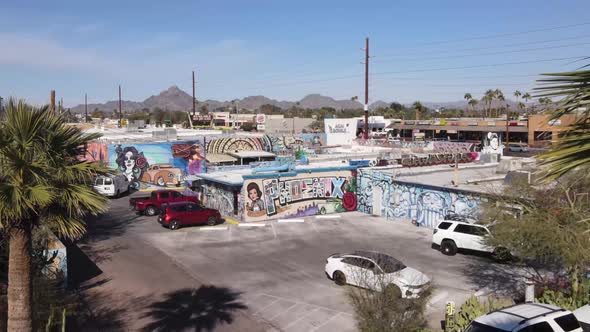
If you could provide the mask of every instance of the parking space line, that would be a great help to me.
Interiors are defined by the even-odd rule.
[[[298,219],[294,218],[295,219],[278,219],[278,222],[281,223],[302,223],[306,220],[302,219]]]
[[[292,309],[296,306],[300,304],[297,303],[294,303],[293,305],[286,309],[276,314],[266,320],[271,321],[277,317],[285,313],[286,313]]]
[[[277,302],[281,300],[282,299],[276,298],[275,299],[275,300],[254,312],[253,315],[257,315],[262,312],[267,308],[271,306]]]
[[[218,227],[220,226],[203,226],[198,228],[200,229],[198,230],[204,231],[221,230],[227,230],[228,228],[228,226]]]
[[[238,224],[238,227],[264,227],[267,225],[264,223],[242,223]]]
[[[286,325],[283,329],[283,330],[287,330],[287,329],[295,324],[300,321],[307,316],[321,309],[322,308],[318,307],[308,312],[297,319]]]
[[[312,225],[312,229],[313,228],[315,232],[319,233],[318,229],[317,228],[314,224],[313,222],[309,223]]]
[[[353,314],[345,312],[340,311],[326,307],[319,305],[304,302],[292,299],[289,299],[281,297],[271,295],[264,293],[260,293],[258,294],[277,299],[281,299],[287,301],[309,306],[316,307],[319,309],[323,309],[334,312],[339,313],[350,316],[353,316]]]
[[[337,313],[323,322],[323,323],[309,331],[312,332],[319,330],[322,326],[324,326],[329,322],[336,317],[340,315],[340,313]]]
[[[334,214],[336,215],[318,215],[314,217],[317,219],[334,219],[341,218],[341,215],[340,215]]]
[[[273,233],[275,240],[277,237],[277,235],[275,227],[272,222],[270,223]]]

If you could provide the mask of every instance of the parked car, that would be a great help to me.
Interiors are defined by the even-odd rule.
[[[516,305],[498,310],[477,318],[465,329],[465,332],[567,332],[579,332],[583,331],[578,321],[572,312],[553,305],[536,303],[525,303]]]
[[[116,175],[98,176],[95,180],[93,188],[98,192],[106,196],[113,197],[118,197],[122,194],[129,191],[129,184],[128,180],[126,176],[122,174]]]
[[[177,186],[181,184],[182,178],[182,172],[180,169],[168,164],[154,164],[149,167],[147,171],[142,174],[141,181],[156,184],[160,186],[165,186],[169,184],[175,185]]]
[[[529,151],[528,145],[523,143],[509,143],[508,147],[510,152],[525,152]]]
[[[160,210],[160,213],[157,221],[164,226],[172,230],[176,230],[182,226],[193,225],[202,225],[204,224],[212,226],[223,220],[218,210],[207,208],[192,202],[178,202],[174,203],[164,204]]]
[[[165,204],[177,202],[192,202],[198,204],[200,203],[197,198],[193,196],[186,196],[175,190],[158,190],[152,192],[150,196],[130,197],[129,202],[130,208],[140,214],[144,213],[146,215],[151,216],[155,215],[160,211],[162,204]]]
[[[481,252],[490,253],[498,260],[504,260],[509,258],[511,254],[504,248],[499,247],[495,248],[485,244],[485,237],[490,235],[489,227],[494,226],[487,226],[470,223],[466,221],[446,219],[438,223],[433,231],[432,240],[433,247],[438,248],[443,254],[451,256],[456,254],[460,250],[469,250]]]
[[[338,285],[343,285],[348,284],[377,291],[381,291],[390,287],[396,290],[399,296],[406,298],[417,298],[425,289],[429,284],[430,280],[426,275],[419,271],[410,267],[405,266],[403,263],[391,256],[381,253],[369,251],[357,251],[350,254],[334,254],[327,258],[325,269],[326,274]]]

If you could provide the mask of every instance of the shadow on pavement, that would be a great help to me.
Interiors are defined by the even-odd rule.
[[[234,319],[234,312],[247,309],[246,305],[239,301],[240,293],[227,288],[204,285],[197,289],[192,289],[188,288],[179,290],[166,294],[162,301],[154,302],[147,307],[147,311],[143,317],[153,320],[143,328],[143,331],[182,331],[186,330],[199,331],[210,331],[220,323],[232,323]]]
[[[125,301],[119,301],[112,296],[92,292],[88,293],[80,293],[79,301],[80,301],[79,311],[74,322],[68,322],[68,330],[77,331],[129,331],[128,323],[134,321],[129,312],[142,307],[147,303],[147,299],[144,297],[134,299],[130,301],[125,297]]]
[[[67,252],[67,260],[68,282],[69,287],[77,287],[84,282],[102,274],[102,271],[88,255],[79,248],[76,244],[64,242]]]

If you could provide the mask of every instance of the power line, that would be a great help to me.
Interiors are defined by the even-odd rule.
[[[512,36],[532,33],[548,31],[557,30],[575,27],[590,25],[590,22],[584,22],[582,23],[574,24],[559,26],[550,27],[516,32],[507,33],[491,35],[485,35],[460,39],[440,41],[428,42],[417,44],[415,45],[437,45],[449,43],[455,43],[459,42],[476,40],[485,39],[492,39]]]
[[[434,60],[438,59],[461,58],[479,56],[495,55],[504,54],[516,53],[527,52],[552,49],[558,49],[562,48],[575,47],[583,45],[590,45],[590,41],[586,43],[581,43],[562,45],[548,46],[537,48],[533,48],[514,50],[498,51],[494,52],[482,53],[469,54],[455,55],[444,56],[428,57],[414,57],[411,59],[402,59],[405,61],[411,61]],[[395,60],[385,60],[383,61],[377,60],[374,62],[383,63],[388,62],[399,61],[399,59]]]
[[[553,42],[561,42],[571,40],[586,39],[590,37],[590,36],[586,35],[579,35],[579,36],[554,39],[547,40],[516,43],[502,45],[490,47],[475,47],[459,49],[440,50],[440,48],[427,50],[422,50],[421,52],[409,53],[405,52],[401,53],[386,53],[377,57],[380,58],[391,58],[404,57],[416,55],[421,55],[429,51],[440,53],[448,53],[468,51],[478,51],[482,50],[504,48],[518,46],[530,45],[543,44]]]

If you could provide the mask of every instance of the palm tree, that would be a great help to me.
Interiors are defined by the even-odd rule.
[[[496,117],[500,116],[500,112],[503,107],[502,105],[504,104],[505,98],[502,91],[500,89],[496,89],[493,94],[494,98],[498,100],[499,102],[497,108],[495,109],[496,113]]]
[[[519,90],[516,90],[513,95],[515,96],[516,100],[517,108],[520,109],[519,98],[520,96],[521,98],[522,94]]]
[[[464,96],[464,98],[467,102],[468,101],[474,98],[472,96],[470,93],[466,93]]]
[[[525,103],[529,103],[527,102],[533,97],[527,92],[525,92],[522,96],[522,97],[525,101]],[[525,112],[528,116],[528,108],[526,108]],[[524,106],[526,107],[526,105]]]
[[[423,111],[424,108],[420,101],[415,101],[412,106],[413,110],[414,108],[416,113],[416,120],[420,120],[420,116]]]
[[[9,331],[31,331],[33,327],[31,303],[32,290],[31,241],[32,231],[37,227],[47,227],[57,235],[66,238],[79,238],[85,231],[84,217],[88,214],[97,214],[106,210],[106,198],[91,189],[91,180],[97,174],[104,174],[107,170],[100,165],[78,160],[84,153],[83,148],[87,142],[99,138],[100,134],[85,134],[75,127],[67,126],[63,118],[49,110],[47,106],[36,108],[23,102],[10,99],[6,107],[6,121],[0,124],[0,227],[9,240],[8,289],[8,322],[7,327]]]
[[[579,70],[570,72],[547,74],[543,74],[550,77],[540,80],[542,86],[535,89],[541,92],[548,105],[551,97],[561,98],[559,102],[553,105],[552,119],[558,119],[565,114],[577,114],[576,121],[564,132],[560,136],[547,153],[541,154],[542,164],[546,166],[545,175],[547,179],[555,179],[576,168],[590,164],[590,106],[590,70],[585,69],[587,66]]]
[[[478,100],[476,99],[471,99],[468,101],[468,105],[471,106],[472,111],[475,112],[475,107],[478,103]]]

